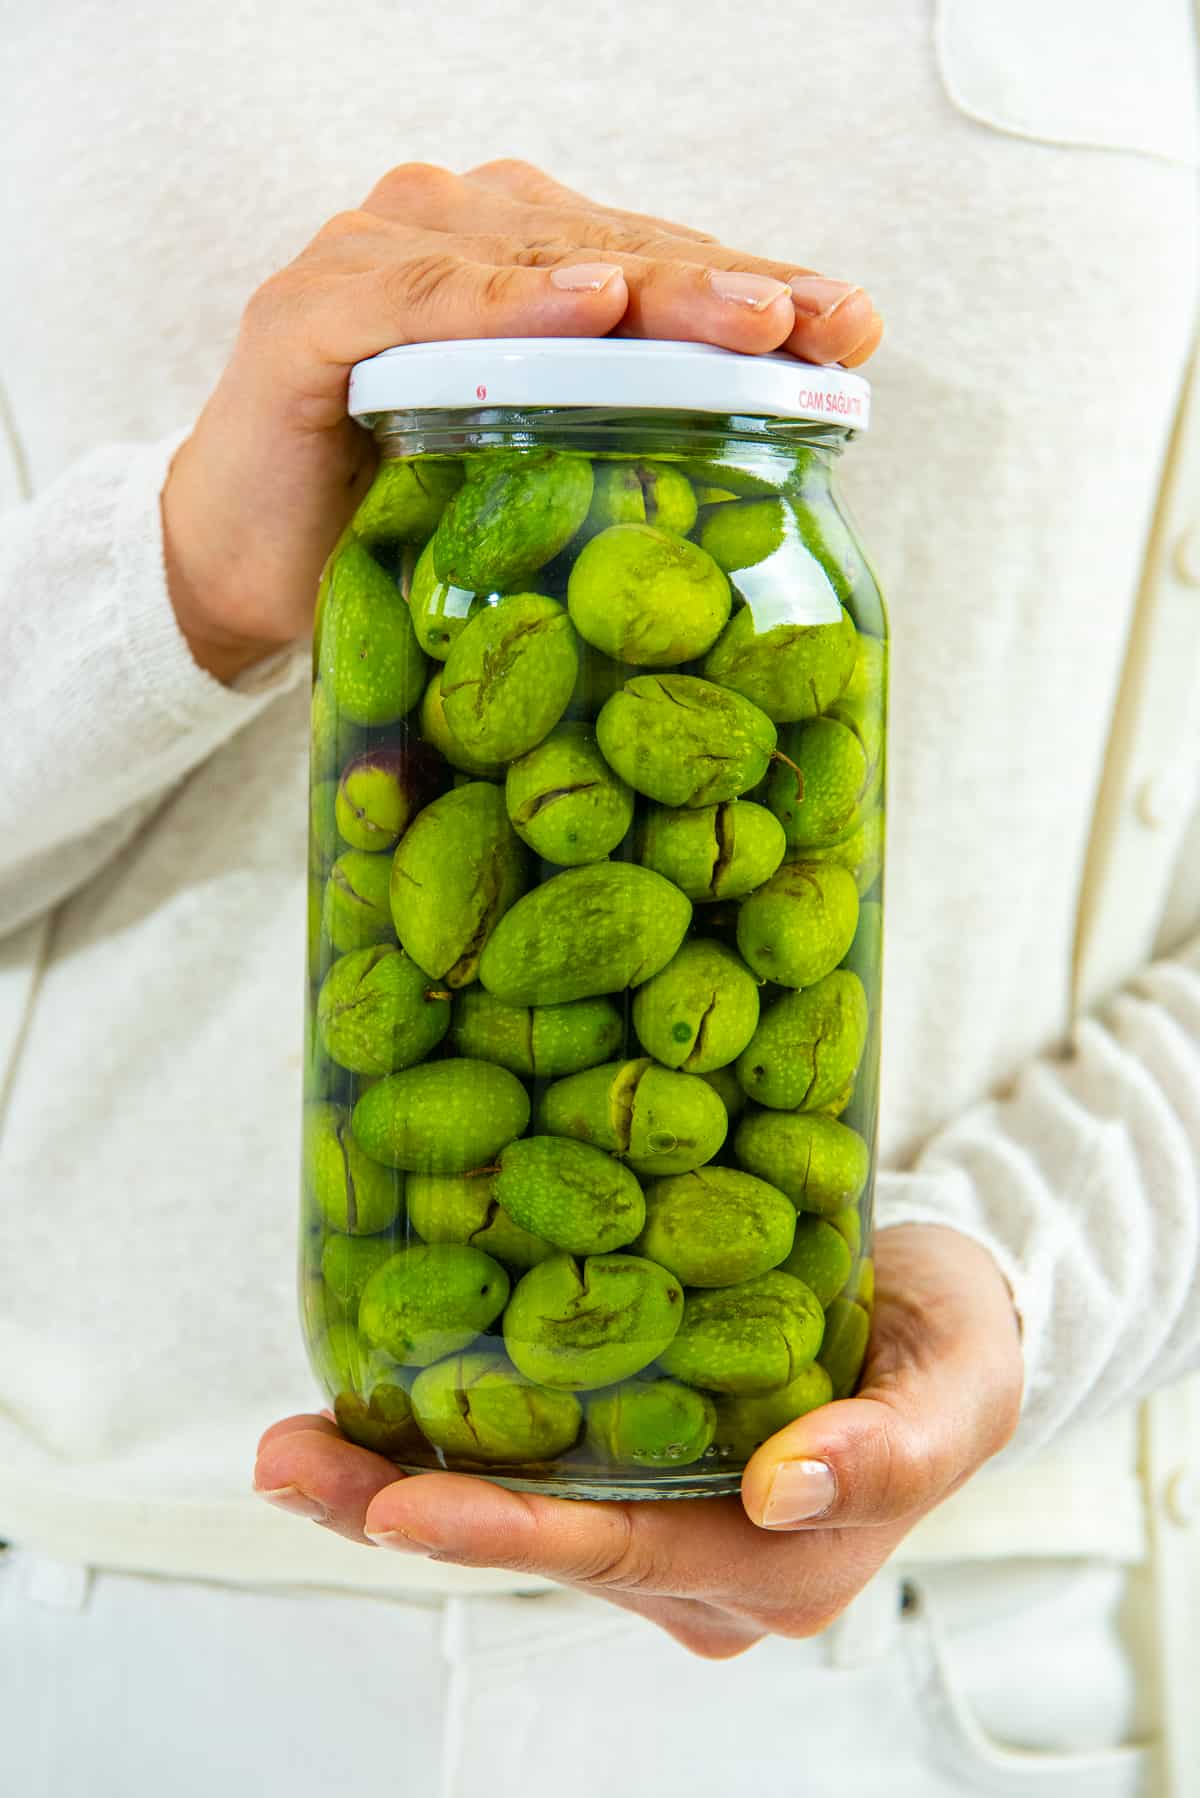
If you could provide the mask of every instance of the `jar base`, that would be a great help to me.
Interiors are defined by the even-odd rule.
[[[532,1478],[472,1469],[472,1477],[480,1477],[507,1489],[564,1498],[593,1501],[630,1501],[722,1498],[739,1495],[741,1487],[741,1473],[736,1471],[699,1475],[695,1472],[656,1476],[649,1472],[640,1478],[607,1478],[587,1476],[568,1479],[549,1476]],[[400,1463],[402,1471],[408,1474],[428,1473],[438,1470],[413,1464]]]

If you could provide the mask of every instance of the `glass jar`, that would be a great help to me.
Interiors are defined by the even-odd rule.
[[[663,342],[540,340],[402,347],[356,368],[350,410],[375,431],[378,475],[324,574],[315,629],[301,1296],[310,1353],[345,1434],[413,1471],[446,1467],[564,1496],[644,1498],[732,1493],[754,1448],[797,1415],[853,1391],[867,1343],[872,1292],[870,1217],[878,1086],[886,643],[881,595],[831,482],[837,455],[867,419],[867,383],[845,371]]]

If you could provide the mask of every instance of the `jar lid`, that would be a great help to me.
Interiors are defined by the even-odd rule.
[[[349,413],[369,426],[379,414],[396,411],[597,407],[608,411],[645,410],[796,419],[838,424],[859,432],[869,424],[870,386],[864,378],[839,366],[813,366],[781,351],[754,356],[700,344],[625,338],[546,338],[455,341],[398,346],[356,364],[350,374]]]

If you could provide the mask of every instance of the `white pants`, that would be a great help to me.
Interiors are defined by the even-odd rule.
[[[1016,1562],[884,1575],[833,1630],[810,1642],[771,1639],[729,1663],[700,1662],[649,1624],[596,1600],[567,1594],[416,1601],[323,1591],[257,1589],[73,1569],[13,1550],[0,1557],[0,1792],[30,1798],[336,1798],[361,1793],[384,1798],[608,1798],[828,1798],[961,1798],[974,1793],[1042,1798],[1158,1798],[1152,1750],[1126,1745],[1142,1726],[1125,1621],[1135,1572],[1098,1562]]]

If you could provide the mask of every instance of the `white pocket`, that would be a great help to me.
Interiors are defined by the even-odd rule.
[[[955,1671],[954,1645],[938,1614],[938,1604],[919,1579],[909,1582],[910,1602],[902,1625],[901,1641],[913,1690],[914,1708],[923,1719],[928,1767],[964,1798],[1110,1798],[1150,1798],[1154,1750],[1137,1744],[1086,1751],[1055,1751],[1010,1747],[996,1740],[979,1719]]]
[[[1193,167],[1200,159],[1195,0],[1045,0],[938,0],[936,37],[939,72],[948,97],[958,109],[976,121],[1009,134],[1080,148],[1126,150]]]

